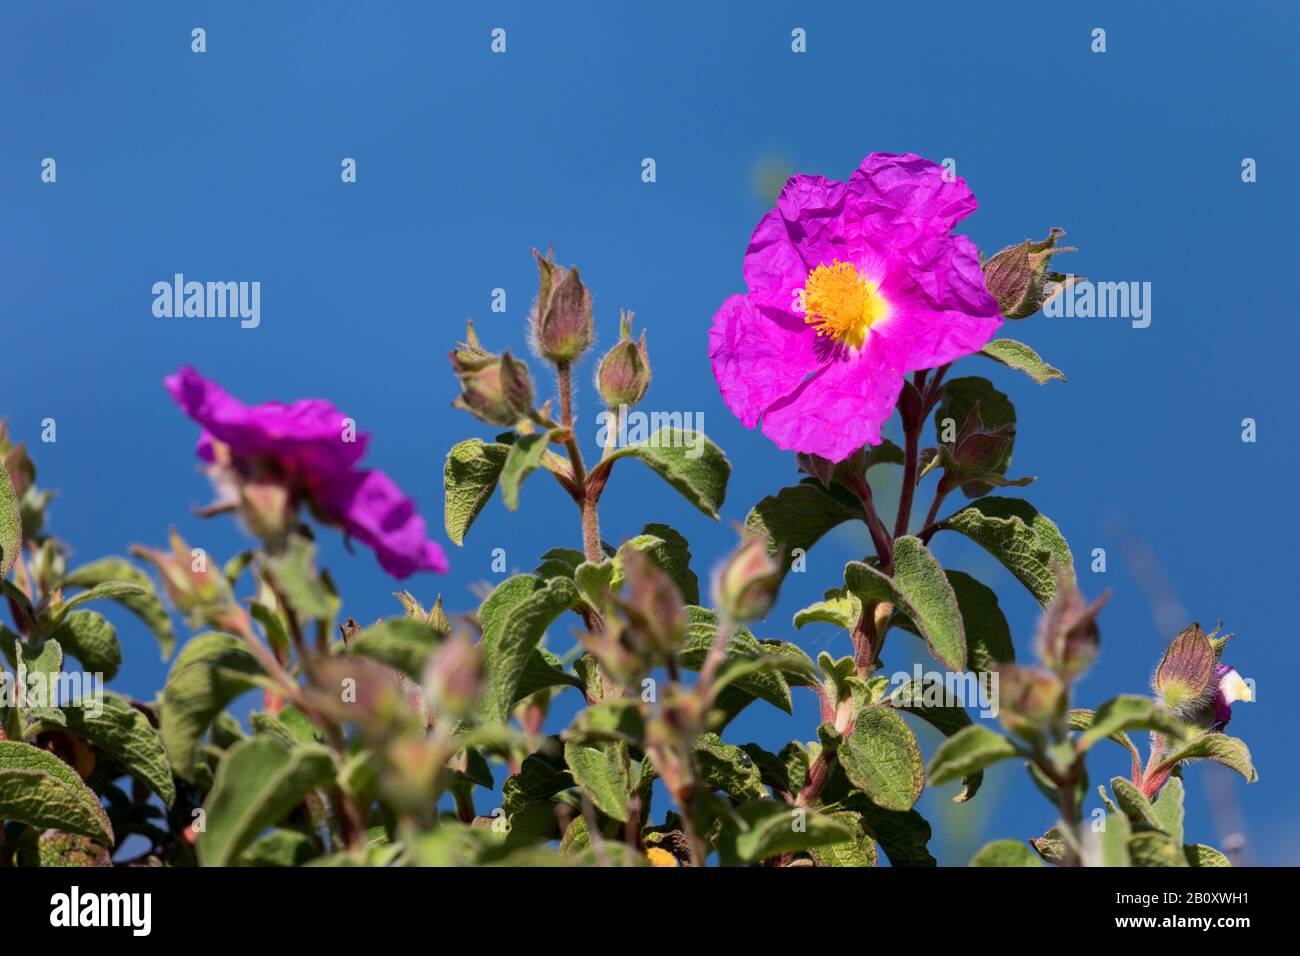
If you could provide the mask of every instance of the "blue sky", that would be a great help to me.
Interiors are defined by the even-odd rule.
[[[756,182],[771,167],[844,178],[872,150],[954,158],[982,207],[959,227],[988,253],[1061,224],[1079,249],[1068,265],[1095,279],[1152,283],[1152,325],[1134,330],[1126,320],[1037,317],[1008,329],[1070,375],[1045,387],[979,359],[964,360],[957,373],[988,375],[1018,403],[1017,472],[1041,476],[1026,496],[1058,523],[1075,550],[1087,594],[1111,588],[1100,663],[1080,687],[1081,704],[1144,688],[1167,640],[1132,549],[1147,553],[1188,615],[1238,633],[1228,658],[1258,683],[1259,704],[1238,707],[1231,729],[1250,743],[1262,780],[1251,787],[1213,766],[1189,771],[1189,834],[1218,844],[1206,784],[1245,820],[1254,862],[1300,863],[1288,678],[1295,670],[1292,489],[1297,466],[1293,382],[1296,189],[1296,7],[1280,3],[913,4],[657,3],[618,12],[603,4],[231,3],[47,3],[0,11],[0,249],[5,275],[0,321],[0,412],[34,448],[42,485],[60,490],[51,525],[85,560],[164,539],[169,524],[222,558],[244,545],[234,525],[191,515],[210,495],[192,457],[196,429],[166,398],[161,377],[188,362],[248,401],[325,395],[373,434],[367,461],[392,473],[441,536],[441,461],[454,441],[491,432],[449,407],[455,391],[444,357],[473,317],[489,347],[525,351],[524,317],[536,287],[529,247],[553,244],[560,261],[579,264],[594,293],[602,343],[616,338],[618,308],[633,308],[647,329],[655,376],[648,407],[696,412],[735,465],[722,523],[713,523],[636,467],[619,468],[603,506],[603,536],[617,543],[649,521],[668,521],[689,536],[701,576],[725,553],[751,504],[796,477],[790,457],[734,421],[718,397],[706,357],[709,319],[726,295],[743,290],[741,254],[766,201]],[[557,487],[538,476],[525,487],[522,513],[491,503],[445,577],[407,582],[426,600],[443,590],[450,608],[469,609],[497,546],[523,571],[548,547],[580,543],[576,513]],[[973,803],[950,810],[945,792],[924,798],[943,862],[963,862],[981,837],[1038,835],[1054,817],[1018,768],[1004,768]],[[262,325],[153,317],[151,286],[179,271],[195,279],[261,281]],[[868,550],[863,536],[845,532],[817,547],[760,633],[846,654],[847,639],[814,629],[794,633],[789,615],[838,582],[840,565]],[[322,551],[344,590],[346,612],[363,621],[394,612],[393,585],[363,548],[351,556],[327,533]],[[1022,656],[1028,656],[1036,608],[1019,586],[975,548],[937,538],[942,561],[983,576],[1000,592]],[[769,744],[814,737],[816,717],[809,698],[789,717],[755,706],[727,735]],[[150,697],[166,672],[145,632],[121,619],[129,663],[117,686]],[[887,646],[887,665],[911,666],[916,642],[899,632]],[[1095,782],[1125,770],[1117,747],[1092,762]],[[589,390],[578,406],[590,448],[598,409]],[[1108,550],[1108,572],[1093,576],[1083,560],[1095,546]],[[58,420],[57,444],[38,444],[43,418]],[[342,158],[358,160],[358,183],[340,183]],[[42,158],[57,159],[58,183],[40,182]],[[507,53],[489,52],[492,28],[506,29]],[[206,28],[208,52],[190,52],[192,28]],[[793,28],[807,30],[807,54],[790,52]],[[1092,28],[1107,30],[1107,52],[1090,52]],[[656,159],[657,183],[640,181],[642,158]],[[1258,182],[1241,182],[1244,157],[1257,159]],[[507,290],[506,314],[488,310],[496,287]],[[1258,442],[1241,442],[1244,417],[1257,420]]]

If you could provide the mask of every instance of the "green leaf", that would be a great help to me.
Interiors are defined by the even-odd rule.
[[[122,581],[137,585],[143,589],[142,593],[120,595],[115,600],[144,623],[158,641],[163,659],[168,659],[175,648],[175,633],[170,616],[158,596],[148,575],[125,559],[118,557],[108,557],[81,567],[61,579],[58,586],[62,589],[77,587],[88,588],[111,581]]]
[[[812,480],[785,488],[759,501],[746,517],[745,526],[749,532],[767,537],[769,554],[780,561],[783,570],[789,571],[797,550],[806,553],[828,532],[846,521],[864,520],[865,514],[859,509],[853,509]]]
[[[484,662],[487,688],[483,703],[484,719],[504,723],[528,667],[530,657],[548,628],[562,612],[569,608],[578,598],[574,583],[560,576],[544,582],[532,575],[520,575],[506,580],[483,602],[479,614],[483,635],[480,647]]]
[[[0,461],[0,578],[6,577],[16,562],[21,551],[22,541],[22,524],[18,497],[2,461]]]
[[[724,500],[731,467],[722,451],[700,432],[669,427],[660,429],[651,435],[646,443],[623,446],[607,455],[601,466],[610,466],[619,459],[632,457],[642,461],[704,513],[716,519]]]
[[[1176,776],[1172,776],[1157,794],[1153,807],[1159,829],[1169,835],[1176,844],[1182,845],[1184,837],[1184,787],[1182,781]]]
[[[543,459],[554,433],[549,430],[520,436],[509,448],[498,478],[506,508],[513,511],[518,509],[521,485],[525,478],[543,464]],[[451,499],[449,492],[448,497],[449,506]]]
[[[1106,816],[1102,830],[1097,835],[1097,846],[1101,865],[1107,867],[1127,867],[1131,865],[1129,846],[1132,830],[1128,818],[1123,814],[1111,813]]]
[[[909,679],[892,692],[888,702],[890,706],[905,713],[912,713],[929,723],[948,737],[971,725],[971,719],[965,708],[951,701],[945,685],[918,686],[915,679]],[[962,803],[972,798],[981,787],[983,778],[982,770],[962,779],[963,788],[954,798],[954,802]],[[964,681],[973,681],[977,679],[976,675],[956,675]]]
[[[1079,752],[1083,752],[1102,739],[1118,733],[1134,730],[1154,730],[1182,740],[1186,735],[1188,729],[1175,717],[1160,705],[1148,698],[1135,695],[1118,695],[1102,705],[1094,714],[1091,726],[1079,736],[1076,746]]]
[[[305,538],[296,535],[291,537],[283,554],[265,559],[267,567],[289,606],[302,623],[312,619],[332,622],[338,610],[338,599],[332,594],[316,571],[316,545]]]
[[[1073,559],[1068,545],[1055,525],[1025,500],[992,496],[980,499],[940,522],[938,527],[956,531],[966,536],[985,549],[1025,585],[1041,606],[1046,607],[1056,595],[1057,586],[1056,565],[1063,572],[1067,585],[1075,581]]]
[[[73,611],[50,636],[59,642],[65,652],[76,658],[87,672],[103,674],[103,680],[110,680],[117,674],[122,662],[122,650],[114,627],[103,616],[91,611]]]
[[[104,846],[111,848],[115,842],[112,826],[97,797],[84,783],[76,771],[49,752],[28,744],[4,739],[0,744],[0,819],[27,824],[38,830],[51,828],[89,837]]]
[[[698,578],[690,567],[691,555],[687,539],[670,526],[651,522],[645,526],[641,534],[624,543],[613,560],[615,567],[615,587],[621,586],[623,576],[622,557],[625,549],[634,548],[649,557],[675,582],[686,604],[698,604],[700,599]]]
[[[444,470],[445,500],[445,526],[448,537],[455,544],[462,545],[467,532],[490,498],[498,482],[510,449],[506,444],[486,443],[476,438],[457,443],[448,454]]]
[[[1220,851],[1207,845],[1199,844],[1190,844],[1183,847],[1184,855],[1190,867],[1228,867],[1232,865],[1228,858]]]
[[[427,662],[438,642],[437,634],[426,624],[412,618],[397,617],[384,620],[364,630],[353,638],[348,647],[350,653],[375,659],[401,672],[417,681],[422,681]]]
[[[1183,761],[1194,759],[1210,759],[1229,767],[1243,776],[1249,784],[1258,780],[1247,745],[1242,740],[1219,733],[1207,733],[1185,743],[1163,759],[1156,772],[1167,771]]]
[[[544,648],[538,647],[528,656],[523,673],[515,690],[511,706],[539,691],[558,686],[572,686],[581,691],[586,689],[583,681],[574,675],[566,672],[560,664],[559,659]]]
[[[1001,839],[987,843],[972,859],[969,865],[973,867],[1042,867],[1043,863],[1029,845],[1015,840]]]
[[[845,827],[853,833],[853,838],[846,842],[809,848],[809,854],[819,867],[856,868],[873,867],[877,866],[877,853],[874,841],[866,832],[858,815],[850,811],[840,811],[829,814],[830,818]]]
[[[1160,828],[1160,820],[1150,802],[1140,789],[1125,778],[1115,776],[1111,781],[1111,788],[1116,802],[1132,823],[1140,823],[1152,828]]]
[[[300,867],[321,854],[311,836],[298,831],[282,829],[274,829],[255,840],[238,858],[236,865],[246,867]]]
[[[724,742],[717,734],[708,733],[700,736],[695,743],[695,758],[698,764],[702,781],[710,790],[721,791],[740,800],[765,798],[769,796],[762,782],[760,770],[741,748]]]
[[[935,752],[929,767],[930,782],[933,786],[968,776],[996,762],[1019,755],[1018,749],[1009,739],[979,724],[973,724],[944,741]]]
[[[806,808],[792,808],[783,803],[765,800],[748,802],[736,807],[733,815],[725,819],[718,846],[722,864],[753,863],[781,854],[802,852],[816,847],[840,844],[854,839],[854,832],[847,826],[831,817]]]
[[[867,706],[859,713],[853,732],[841,745],[837,757],[851,783],[865,793],[875,805],[887,810],[906,811],[914,805],[924,787],[925,770],[916,736],[893,708],[884,706]]]
[[[1133,833],[1128,842],[1129,855],[1134,867],[1179,867],[1188,865],[1180,843],[1176,843],[1166,834],[1155,829]]]
[[[626,761],[626,746],[621,744],[603,744],[595,747],[569,741],[564,747],[565,761],[574,780],[590,798],[595,807],[610,817],[624,823],[629,819],[628,799],[630,786]]]
[[[111,757],[129,773],[143,782],[170,808],[176,796],[175,784],[162,739],[143,712],[135,708],[123,697],[105,693],[102,700],[102,709],[79,706],[65,706],[66,730],[88,741]]]
[[[1084,708],[1070,710],[1067,714],[1067,722],[1070,730],[1085,731],[1092,727],[1095,716],[1095,711]],[[1136,747],[1126,733],[1122,731],[1107,735],[1109,739],[1123,747],[1129,752],[1134,773],[1138,773],[1142,764],[1142,758]]]
[[[502,806],[505,812],[512,815],[527,805],[541,801],[548,801],[557,794],[575,785],[572,777],[564,764],[549,756],[539,752],[527,756],[520,765],[519,772],[510,776],[504,783],[502,793]]]
[[[862,609],[862,602],[853,592],[845,588],[834,588],[826,591],[823,600],[810,605],[795,613],[793,621],[795,627],[800,628],[810,623],[828,623],[849,632],[853,631],[861,617]]]
[[[1015,659],[1014,647],[1008,624],[994,592],[969,574],[948,569],[945,573],[956,597],[964,627],[967,651],[966,660],[967,667],[979,673],[993,671],[998,663],[1013,663]]]
[[[335,775],[334,762],[328,750],[316,744],[291,748],[275,736],[262,734],[239,742],[228,751],[217,768],[212,789],[205,803],[205,829],[199,835],[196,845],[199,862],[205,866],[228,866],[264,831],[288,815],[311,791],[332,781]]]
[[[687,669],[698,671],[702,666],[715,639],[718,624],[715,611],[688,604],[686,608],[687,632],[678,653],[679,663]],[[738,690],[751,699],[756,698],[765,700],[787,713],[793,713],[789,685],[779,667],[779,662],[773,661],[773,667],[750,670],[735,680],[730,690]],[[750,664],[767,655],[762,646],[746,628],[738,628],[729,638],[723,664],[718,675],[720,681],[730,668]]]
[[[184,646],[173,664],[164,687],[160,712],[160,734],[176,774],[191,783],[195,781],[194,769],[202,736],[217,715],[235,698],[252,689],[270,685],[255,659],[239,639],[227,634],[211,632],[196,636]]]
[[[948,669],[959,672],[966,669],[966,638],[955,593],[937,561],[917,538],[903,535],[895,543],[895,574],[892,579],[865,562],[850,562],[845,567],[845,585],[865,606],[883,601],[891,602],[896,610],[907,617],[924,639],[932,655]]]
[[[1016,340],[1000,337],[989,342],[977,353],[1012,368],[1023,372],[1039,385],[1054,379],[1066,381],[1066,376],[1058,369],[1045,362],[1032,348]]]

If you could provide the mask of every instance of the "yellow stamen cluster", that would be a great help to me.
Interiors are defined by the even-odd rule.
[[[804,289],[803,301],[806,323],[816,327],[818,336],[826,336],[854,348],[862,346],[872,325],[888,316],[889,304],[879,291],[879,282],[873,281],[850,263],[835,260],[828,264],[819,265],[809,274]]]

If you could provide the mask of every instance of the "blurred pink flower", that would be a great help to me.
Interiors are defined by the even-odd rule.
[[[954,225],[978,206],[962,178],[947,179],[943,168],[918,156],[878,153],[868,156],[846,184],[803,174],[789,179],[775,207],[758,224],[745,255],[744,274],[750,292],[728,298],[714,317],[709,342],[713,370],[726,404],[749,429],[762,419],[764,432],[780,447],[840,461],[867,443],[879,444],[882,424],[891,415],[907,372],[936,367],[980,350],[1002,323],[997,303],[986,288],[977,249],[968,238],[949,234]]]
[[[163,381],[180,408],[203,427],[197,450],[200,457],[211,464],[218,461],[215,442],[228,447],[231,464],[243,477],[263,480],[269,473],[299,496],[307,498],[319,516],[374,550],[382,568],[399,579],[421,570],[445,572],[448,564],[440,546],[426,537],[426,525],[410,499],[404,496],[394,482],[378,469],[354,470],[366,450],[369,435],[357,433],[354,440],[344,441],[346,416],[325,399],[302,399],[289,404],[274,402],[246,405],[187,365]]]

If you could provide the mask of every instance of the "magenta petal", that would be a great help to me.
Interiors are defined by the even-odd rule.
[[[943,167],[914,154],[873,153],[866,158],[850,178],[848,205],[854,216],[879,216],[895,226],[895,243],[916,241],[928,235],[945,235],[959,221],[978,208],[978,204],[963,178],[957,177],[945,182]]]
[[[386,474],[378,470],[365,470],[343,476],[318,492],[322,510],[349,534],[374,550],[381,566],[396,578],[403,579],[417,571],[426,570],[442,573],[448,570],[446,558],[440,547],[426,536],[427,525],[416,509],[415,505]]]
[[[884,339],[891,354],[905,372],[933,368],[979,351],[994,335],[1003,321],[996,302],[986,288],[976,246],[964,236],[945,236],[928,240],[910,249],[906,261],[892,261],[887,281],[881,289],[891,306],[890,318],[872,327],[870,336]]]
[[[856,355],[846,353],[827,365],[801,385],[792,395],[773,404],[763,416],[763,432],[782,449],[815,454],[833,461],[843,460],[868,443],[881,443],[881,426],[891,415],[903,384],[903,371],[892,362],[887,349],[869,339],[865,348]]]
[[[819,364],[816,352],[816,334],[803,321],[787,313],[761,311],[746,295],[733,295],[726,300],[714,317],[710,335],[710,355],[714,374],[725,403],[747,428],[753,428],[764,410],[775,401],[789,394]]]
[[[163,382],[183,411],[204,427],[211,437],[229,446],[234,455],[243,457],[259,455],[277,459],[292,470],[317,474],[346,471],[358,462],[365,452],[368,436],[359,433],[354,441],[344,441],[344,415],[327,400],[303,399],[287,405],[277,402],[248,406],[187,365]]]

